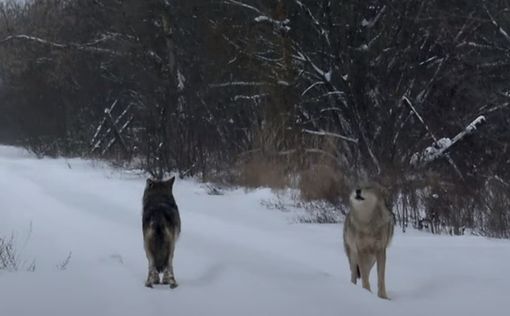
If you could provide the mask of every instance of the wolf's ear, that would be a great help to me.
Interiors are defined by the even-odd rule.
[[[154,183],[152,179],[148,178],[146,181],[147,188],[148,186],[149,188],[152,187],[153,183]]]

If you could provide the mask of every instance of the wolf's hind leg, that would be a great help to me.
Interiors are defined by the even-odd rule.
[[[172,268],[170,267],[168,267],[164,269],[163,275],[162,284],[170,285],[171,288],[174,288],[178,286],[178,285],[173,274]]]
[[[163,278],[162,283],[165,284],[169,284],[172,289],[177,287],[178,285],[175,278],[174,274],[173,265],[173,259],[175,247],[175,244],[172,244],[170,251],[170,254],[167,266],[165,269],[163,273]]]
[[[159,274],[156,269],[154,265],[154,263],[151,257],[149,256],[148,255],[149,264],[147,280],[146,279],[145,286],[148,287],[152,287],[154,283],[155,284],[159,284]]]

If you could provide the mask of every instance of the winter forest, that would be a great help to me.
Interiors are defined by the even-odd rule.
[[[22,1],[0,1],[0,143],[25,147],[40,157],[77,157],[106,160],[121,168],[144,170],[156,177],[175,171],[182,177],[196,177],[219,186],[260,187],[297,190],[296,200],[312,212],[314,222],[334,222],[346,212],[347,198],[354,182],[364,177],[375,178],[388,189],[389,201],[401,230],[411,227],[435,233],[458,235],[468,233],[510,239],[510,1],[341,0],[123,0],[34,0]]]

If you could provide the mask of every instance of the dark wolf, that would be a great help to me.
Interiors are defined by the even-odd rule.
[[[162,284],[169,284],[172,289],[178,286],[175,278],[173,268],[173,261],[175,246],[181,230],[181,221],[177,205],[173,196],[172,189],[176,177],[173,177],[166,181],[147,179],[146,185],[143,197],[143,208],[142,223],[145,252],[148,260],[148,276],[145,284],[148,288],[160,283],[160,273],[163,273]]]
[[[370,290],[369,277],[370,271],[377,261],[378,289],[378,296],[382,298],[388,299],[385,283],[386,250],[390,242],[393,235],[394,225],[394,220],[393,215],[386,205],[384,200],[384,188],[377,183],[363,185],[354,190],[350,196],[350,203],[351,209],[345,220],[344,229],[344,247],[349,261],[351,273],[351,282],[357,284],[357,279],[361,278],[363,288]]]

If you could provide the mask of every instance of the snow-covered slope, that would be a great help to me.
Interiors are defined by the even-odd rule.
[[[10,316],[109,315],[290,315],[493,315],[506,313],[510,303],[510,241],[479,238],[435,236],[419,233],[396,234],[388,255],[387,286],[391,301],[380,300],[377,296],[349,283],[349,272],[341,241],[341,225],[294,224],[287,214],[264,208],[260,202],[273,196],[270,190],[232,191],[220,196],[207,195],[205,187],[193,181],[176,181],[174,194],[181,211],[183,230],[176,252],[175,273],[180,286],[174,290],[162,286],[154,289],[145,289],[146,264],[141,235],[141,199],[145,179],[124,174],[80,160],[37,160],[15,148],[0,146],[0,235],[5,237],[14,232],[20,258],[29,263],[36,259],[36,271],[0,272],[0,315]],[[57,268],[70,252],[73,256],[63,272]],[[376,288],[375,277],[371,285]]]

